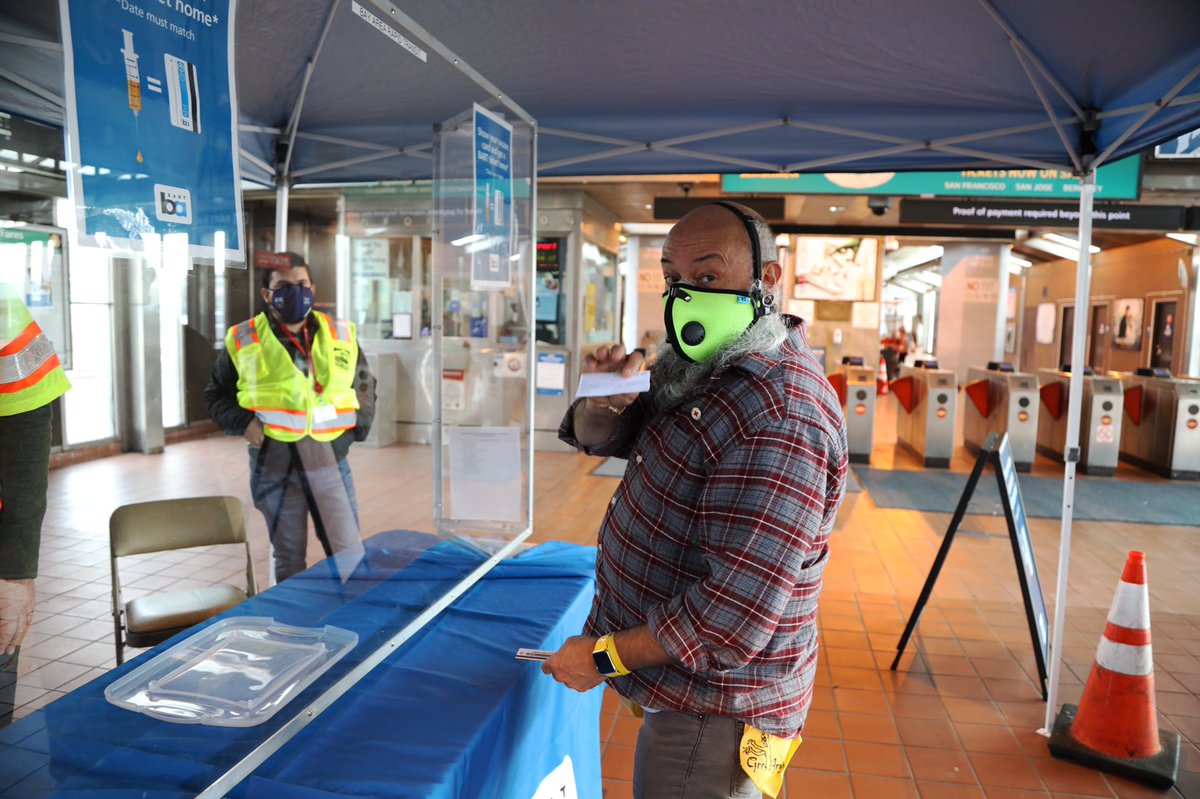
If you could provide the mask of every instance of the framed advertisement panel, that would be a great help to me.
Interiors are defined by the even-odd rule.
[[[874,302],[878,259],[878,240],[871,238],[845,237],[818,237],[803,236],[795,238],[795,278],[793,292],[793,299]]]
[[[1151,368],[1158,368],[1176,371],[1174,367],[1175,357],[1181,346],[1182,335],[1179,328],[1182,294],[1174,294],[1150,299],[1151,306],[1148,329],[1149,345],[1146,349],[1146,365]]]
[[[233,44],[235,0],[208,0],[204,3],[163,3],[156,0],[123,0],[119,3],[84,0],[59,0],[65,68],[65,96],[70,196],[76,208],[81,243],[140,252],[169,234],[186,234],[191,256],[214,257],[219,249],[224,260],[242,264],[244,248]]]
[[[1142,346],[1142,333],[1143,327],[1144,301],[1140,298],[1123,298],[1115,300],[1113,325],[1112,346],[1117,349],[1140,350]]]

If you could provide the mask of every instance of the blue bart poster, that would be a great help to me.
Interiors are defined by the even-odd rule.
[[[192,256],[213,257],[215,248],[224,248],[223,258],[244,262],[235,85],[233,79],[234,0],[60,0],[64,50],[71,195],[77,211],[80,235],[85,244],[143,250],[147,240],[171,234],[186,234]]]
[[[512,221],[512,127],[501,118],[475,104],[473,134],[474,186],[473,199],[473,240],[469,247],[472,256],[472,289],[495,287],[507,288],[511,285],[510,240]]]

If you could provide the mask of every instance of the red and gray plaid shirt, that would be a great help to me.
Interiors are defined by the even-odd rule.
[[[586,632],[599,635],[648,624],[654,638],[679,665],[643,669],[609,682],[621,693],[646,708],[732,717],[772,734],[793,738],[803,725],[811,700],[817,660],[817,600],[828,555],[828,540],[845,488],[848,450],[841,406],[809,346],[800,321],[789,318],[790,338],[777,351],[747,356],[721,371],[674,408],[660,413],[646,393],[623,415],[615,435],[598,447],[582,447],[574,438],[572,411],[564,418],[559,438],[591,454],[624,456],[630,461],[600,528],[596,595]]]

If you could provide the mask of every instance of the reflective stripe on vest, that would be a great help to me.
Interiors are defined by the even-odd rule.
[[[266,426],[303,434],[306,432],[306,413],[302,411],[293,411],[257,408],[250,408],[259,420]]]
[[[356,424],[357,415],[355,409],[338,409],[337,414],[334,418],[320,422],[314,420],[312,424],[312,429],[314,433],[321,432],[331,432],[352,429]]]
[[[258,335],[255,326],[255,320],[252,318],[235,326],[233,330],[235,344],[238,350],[253,343],[258,343]]]
[[[30,323],[24,331],[0,350],[0,393],[13,393],[33,385],[52,369],[60,365],[52,344],[42,332],[36,323]]]

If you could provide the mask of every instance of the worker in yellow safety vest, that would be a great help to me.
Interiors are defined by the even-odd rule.
[[[360,546],[356,500],[347,455],[351,442],[366,439],[374,413],[375,381],[357,344],[355,324],[313,310],[315,288],[309,267],[299,255],[287,253],[291,266],[264,270],[260,291],[266,310],[230,328],[205,391],[211,416],[227,434],[243,436],[249,445],[252,498],[266,520],[275,558],[275,578],[280,581],[306,568],[309,516],[326,556]]]
[[[46,512],[51,431],[51,403],[71,387],[53,347],[24,304],[17,287],[0,282],[0,728],[11,722],[15,693],[19,648],[32,620],[35,606],[34,580],[37,575],[42,523]]]

